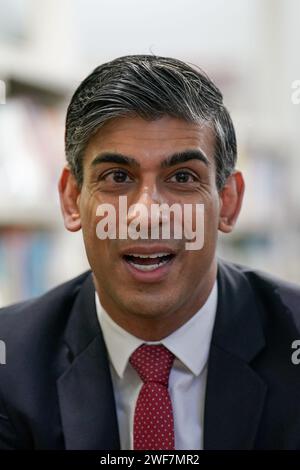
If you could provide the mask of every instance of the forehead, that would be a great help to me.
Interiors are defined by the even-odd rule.
[[[136,158],[141,164],[152,163],[162,160],[168,155],[188,149],[199,149],[213,162],[215,139],[212,127],[209,123],[204,123],[198,124],[185,121],[181,119],[165,116],[156,120],[149,121],[145,120],[140,117],[126,116],[125,117],[115,118],[109,121],[94,134],[88,143],[85,153],[85,161],[88,162],[101,152],[107,151],[119,153]]]

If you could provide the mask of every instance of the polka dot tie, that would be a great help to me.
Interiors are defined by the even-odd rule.
[[[136,404],[134,418],[134,450],[175,450],[174,437],[174,425],[172,405],[168,389],[168,385],[170,372],[175,356],[166,348],[162,345],[149,345],[143,344],[131,355],[130,362],[137,372],[144,383],[140,391]]]

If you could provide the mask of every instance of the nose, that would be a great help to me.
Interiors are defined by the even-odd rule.
[[[155,183],[151,184],[144,184],[140,189],[133,199],[131,200],[131,204],[128,209],[127,223],[130,224],[134,220],[140,224],[141,228],[145,230],[149,233],[150,227],[152,227],[152,231],[155,230],[154,227],[158,228],[162,223],[162,215],[159,209],[159,205],[165,202]]]

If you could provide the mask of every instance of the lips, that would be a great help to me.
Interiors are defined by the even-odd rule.
[[[161,282],[169,276],[174,268],[173,267],[179,251],[179,247],[175,248],[173,246],[162,243],[153,244],[150,243],[146,244],[137,244],[128,246],[124,246],[120,253],[126,273],[130,275],[135,281],[145,283]]]
[[[130,254],[125,254],[123,257],[126,262],[135,268],[143,272],[153,271],[164,265],[168,263],[174,258],[175,254],[174,253],[158,252],[160,253],[144,254],[140,253]]]

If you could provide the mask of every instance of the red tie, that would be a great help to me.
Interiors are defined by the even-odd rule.
[[[174,437],[174,425],[172,405],[168,389],[168,385],[170,372],[175,356],[166,348],[162,345],[149,345],[143,344],[131,356],[130,363],[136,370],[143,382],[136,404],[134,418],[134,450],[175,450]]]

